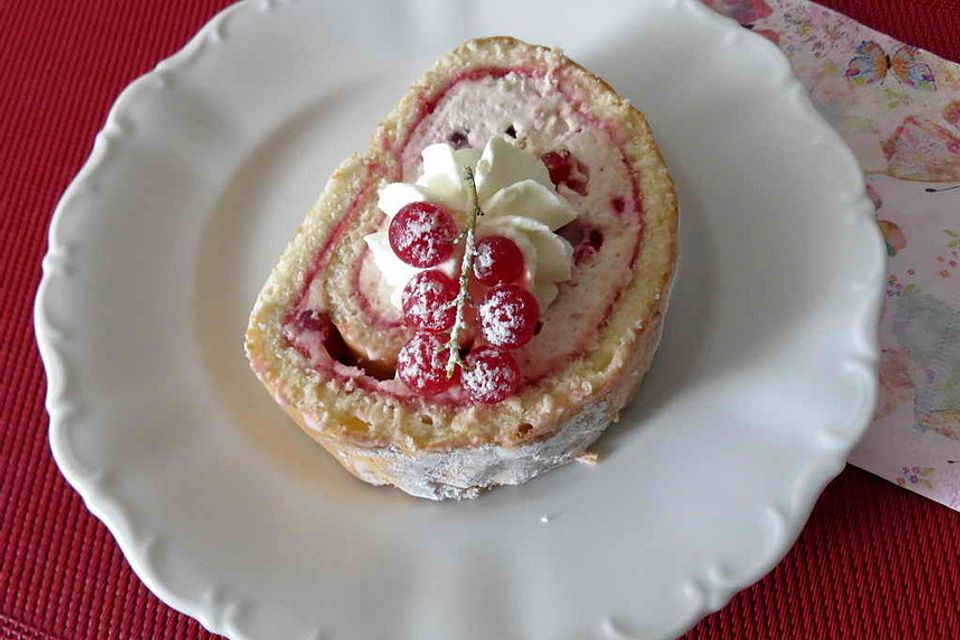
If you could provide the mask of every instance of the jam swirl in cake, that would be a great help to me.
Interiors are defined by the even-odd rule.
[[[594,117],[577,97],[566,91],[560,75],[521,68],[511,69],[474,69],[456,78],[435,95],[422,99],[420,119],[393,153],[392,164],[370,168],[370,177],[360,190],[382,190],[390,183],[415,184],[424,172],[423,152],[442,143],[460,154],[476,155],[498,137],[539,157],[551,187],[573,209],[577,218],[557,229],[557,238],[570,245],[570,276],[541,286],[556,289],[545,293],[532,282],[528,283],[541,305],[536,334],[512,353],[521,374],[521,385],[533,383],[594,346],[608,314],[630,276],[642,239],[643,215],[638,184],[619,142],[616,124]],[[285,335],[317,367],[352,380],[360,386],[402,398],[412,392],[394,376],[399,352],[415,331],[405,322],[399,292],[415,271],[391,278],[392,270],[380,265],[365,238],[383,232],[387,216],[344,234],[332,233],[320,255],[335,252],[347,255],[350,268],[326,272],[319,266],[288,318]],[[453,389],[430,398],[437,403],[470,402],[460,390]],[[327,308],[325,292],[331,288],[353,292],[333,308]],[[329,319],[330,326],[321,332],[300,320],[319,316]],[[337,333],[345,346],[333,355],[326,346],[331,332]],[[454,279],[457,254],[436,268]],[[499,232],[520,245],[522,241],[500,228]]]

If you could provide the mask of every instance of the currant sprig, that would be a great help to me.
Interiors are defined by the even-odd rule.
[[[473,264],[475,256],[476,232],[477,221],[480,216],[484,215],[480,207],[473,169],[467,166],[464,170],[464,181],[469,190],[471,201],[471,208],[465,233],[463,256],[461,262],[458,282],[459,286],[458,294],[454,301],[455,309],[455,319],[446,348],[447,352],[446,376],[452,378],[456,370],[457,364],[462,365],[459,340],[460,334],[466,327],[464,320],[465,308],[469,298],[468,288],[470,274],[473,269]]]
[[[404,263],[423,269],[411,278],[402,292],[403,321],[417,332],[400,350],[397,366],[398,377],[411,389],[423,396],[436,395],[460,383],[467,397],[477,403],[495,404],[514,394],[522,382],[521,369],[510,351],[524,346],[538,332],[540,311],[537,302],[524,281],[525,265],[523,252],[514,240],[496,234],[477,239],[478,219],[485,214],[480,205],[473,168],[466,167],[462,179],[468,190],[470,203],[465,230],[457,231],[451,214],[440,205],[428,202],[416,202],[404,206],[392,220],[388,233],[392,250]],[[476,308],[480,339],[465,356],[461,355],[464,332],[469,329],[466,319],[472,277],[476,280],[476,288],[484,292]],[[463,248],[456,281],[436,268],[454,252],[454,247],[462,242]]]

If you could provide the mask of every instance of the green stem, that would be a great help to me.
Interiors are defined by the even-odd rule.
[[[464,171],[464,181],[469,185],[472,202],[471,210],[465,237],[464,251],[461,263],[459,278],[459,290],[455,302],[456,308],[455,319],[447,346],[448,354],[446,373],[448,378],[453,377],[457,363],[461,363],[459,339],[461,331],[465,328],[464,315],[468,294],[469,277],[472,270],[475,253],[475,242],[477,218],[484,215],[479,205],[474,175],[471,168],[467,167]]]

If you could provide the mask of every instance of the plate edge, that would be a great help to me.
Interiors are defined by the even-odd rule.
[[[70,450],[65,434],[84,411],[65,400],[70,377],[61,345],[65,338],[64,329],[55,327],[46,310],[53,282],[70,278],[71,246],[58,237],[61,221],[72,200],[82,195],[105,160],[110,145],[130,132],[122,111],[151,80],[164,86],[201,56],[207,47],[227,40],[226,22],[258,5],[264,13],[292,4],[296,0],[243,0],[218,12],[178,52],[157,64],[155,68],[134,80],[118,95],[84,165],[58,201],[51,220],[42,276],[34,302],[34,325],[39,352],[47,375],[46,409],[50,418],[49,437],[54,459],[67,481],[81,496],[87,509],[105,524],[138,577],[166,604],[195,618],[209,631],[237,638],[247,638],[231,621],[250,604],[225,602],[214,587],[200,600],[184,598],[167,589],[152,567],[152,558],[164,540],[137,534],[128,510],[104,488],[111,479],[101,472],[82,469]],[[832,464],[814,465],[795,480],[792,505],[765,505],[763,510],[775,524],[773,543],[761,561],[738,576],[729,576],[716,566],[707,566],[686,580],[682,588],[696,604],[682,623],[654,637],[674,637],[690,629],[704,616],[723,607],[735,593],[759,580],[776,565],[793,545],[823,488],[841,471],[849,454],[870,423],[878,389],[876,375],[879,350],[877,330],[882,306],[882,288],[885,260],[881,236],[873,220],[873,208],[866,193],[864,176],[851,150],[814,106],[801,82],[794,76],[787,57],[774,44],[694,0],[672,0],[669,9],[687,11],[696,19],[726,30],[724,46],[765,48],[780,67],[779,90],[792,92],[811,125],[821,128],[826,143],[844,155],[851,177],[856,177],[859,196],[848,205],[852,211],[863,210],[854,220],[869,235],[876,250],[871,270],[860,284],[864,293],[857,330],[861,352],[849,360],[846,368],[864,377],[860,406],[846,425],[821,435],[836,455]]]

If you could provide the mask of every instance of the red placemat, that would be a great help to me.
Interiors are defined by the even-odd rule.
[[[47,419],[41,407],[46,386],[34,342],[31,310],[50,216],[59,196],[81,166],[110,105],[124,85],[181,47],[211,15],[228,3],[221,0],[46,0],[1,0],[0,5],[0,219],[0,638],[23,640],[158,639],[212,638],[196,622],[165,607],[135,578],[106,529],[88,513],[54,466],[47,442]],[[727,608],[703,621],[687,637],[693,639],[960,638],[960,515],[850,467],[825,492],[795,548],[772,574],[735,598]],[[846,12],[873,27],[960,61],[960,0],[827,0],[826,5]]]

